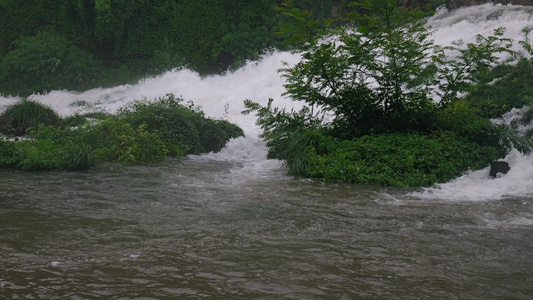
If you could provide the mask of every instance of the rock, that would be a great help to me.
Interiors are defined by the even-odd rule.
[[[492,177],[497,177],[495,176],[499,173],[505,174],[511,169],[508,163],[504,161],[496,161],[491,163],[491,166],[489,174]]]

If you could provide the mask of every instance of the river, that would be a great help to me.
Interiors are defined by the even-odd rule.
[[[275,52],[232,73],[204,78],[188,70],[177,70],[130,85],[77,93],[58,91],[31,97],[51,106],[65,116],[80,111],[100,109],[111,111],[142,96],[151,99],[173,93],[202,106],[207,115],[232,121],[245,128],[246,137],[233,140],[219,153],[187,157],[180,161],[169,159],[157,166],[103,165],[85,172],[53,172],[31,173],[0,169],[0,299],[531,299],[533,295],[533,158],[513,151],[506,157],[512,168],[508,175],[490,180],[487,169],[470,172],[450,182],[424,189],[400,189],[296,179],[285,175],[281,161],[266,159],[266,150],[253,116],[240,115],[244,98],[265,103],[269,97],[288,108],[294,104],[283,97],[283,82],[276,71],[284,60],[290,64],[299,60],[294,54]],[[436,28],[435,39],[445,44],[453,37],[468,40],[472,33],[490,33],[493,27],[506,26],[511,37],[521,39],[521,29],[533,23],[530,9],[484,5],[451,12],[442,11],[427,23]],[[0,98],[0,106],[15,102],[17,98]]]

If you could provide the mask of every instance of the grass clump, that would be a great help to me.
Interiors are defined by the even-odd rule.
[[[72,171],[79,170],[85,170],[93,165],[91,149],[87,144],[76,144],[74,138],[76,134],[71,129],[63,129],[59,127],[41,125],[37,130],[31,130],[27,139],[16,139],[8,140],[5,137],[0,140],[0,167],[9,167],[27,171],[37,171],[56,170],[60,169]]]
[[[60,118],[54,110],[47,106],[36,101],[24,99],[7,108],[0,116],[0,132],[7,135],[12,134],[16,136],[21,136],[27,134],[31,128],[36,129],[41,125],[45,125],[58,126],[60,122]]]

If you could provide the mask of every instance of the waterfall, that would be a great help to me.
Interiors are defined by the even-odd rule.
[[[171,93],[200,106],[207,116],[220,119],[224,118],[242,127],[246,136],[232,141],[219,153],[200,156],[192,159],[228,160],[240,163],[241,170],[250,169],[255,170],[256,174],[261,174],[262,170],[279,170],[279,162],[266,160],[266,148],[260,137],[261,130],[255,123],[255,115],[241,115],[243,108],[243,100],[248,99],[265,105],[269,98],[273,98],[276,106],[300,108],[301,104],[282,97],[284,80],[277,71],[284,66],[284,62],[290,65],[295,64],[299,59],[298,55],[287,52],[275,51],[264,55],[258,62],[250,62],[237,71],[202,78],[196,73],[186,69],[173,70],[156,77],[144,79],[135,84],[106,88],[98,88],[79,93],[67,91],[55,91],[42,95],[33,95],[29,97],[50,106],[63,116],[90,110],[102,110],[113,112],[130,102],[143,99],[152,100]],[[506,27],[505,36],[515,40],[514,50],[519,51],[520,47],[517,42],[524,39],[523,29],[533,24],[533,8],[520,6],[509,6],[486,4],[449,11],[442,7],[427,23],[434,31],[432,37],[438,45],[448,45],[460,39],[466,42],[474,42],[477,34],[490,35],[495,28]],[[530,156],[525,156],[513,151],[505,159],[510,162],[512,169],[505,177],[492,180],[488,180],[488,169],[472,172],[449,183],[413,194],[416,197],[424,197],[483,199],[508,195],[532,195],[526,188],[533,185],[533,161]],[[0,110],[19,99],[15,97],[0,97]]]
[[[505,36],[514,40],[513,51],[523,51],[517,41],[524,40],[523,28],[533,27],[533,7],[484,4],[460,9],[449,12],[445,8],[441,10],[428,21],[428,25],[435,29],[433,37],[438,44],[448,45],[455,40],[461,39],[465,42],[474,42],[476,34],[480,34],[486,36],[491,34],[495,28],[502,27],[506,28]],[[524,155],[513,149],[506,157],[502,158],[510,164],[511,170],[504,176],[493,179],[489,175],[490,167],[480,170],[470,172],[447,183],[439,184],[431,188],[426,188],[410,194],[415,198],[430,199],[442,199],[452,201],[482,201],[497,199],[529,197],[533,196],[533,155]],[[502,120],[494,120],[494,122],[509,124],[520,116],[525,111],[522,109],[516,109],[503,116]],[[518,130],[525,131],[525,127]]]

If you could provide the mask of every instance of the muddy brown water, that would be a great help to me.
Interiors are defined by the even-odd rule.
[[[299,180],[285,176],[282,170],[271,169],[251,176],[239,174],[239,166],[229,162],[187,159],[181,162],[169,161],[160,166],[137,167],[116,165],[102,167],[85,172],[59,172],[27,173],[0,169],[0,299],[482,299],[531,299],[533,291],[533,199],[523,198],[471,202],[415,199],[408,190]]]

